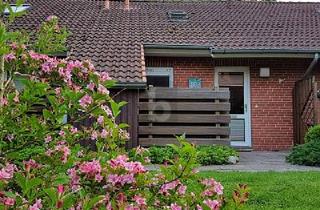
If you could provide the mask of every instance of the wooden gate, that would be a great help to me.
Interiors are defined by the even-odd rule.
[[[217,144],[230,144],[229,138],[230,108],[229,98],[230,96],[229,90],[221,88],[217,90],[207,89],[190,89],[168,88],[151,88],[141,93],[139,97],[139,125],[138,134],[139,144],[143,146],[158,145],[164,145],[176,142],[175,135],[186,134],[188,140],[196,144],[204,144],[208,145]]]
[[[293,92],[293,104],[294,126],[294,144],[304,144],[304,137],[309,127],[314,125],[318,123],[319,110],[320,106],[319,105],[319,101],[317,96],[317,92],[318,88],[314,76],[306,79],[300,80],[296,82]]]

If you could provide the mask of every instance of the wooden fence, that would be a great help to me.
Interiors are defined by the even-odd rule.
[[[207,145],[218,144],[230,145],[229,136],[230,131],[229,129],[230,117],[229,113],[230,109],[229,96],[230,98],[229,90],[221,88],[217,90],[207,89],[189,89],[167,88],[156,88],[152,87],[139,95],[139,117],[138,138],[139,144],[143,146],[158,145],[164,145],[170,143],[176,143],[175,135],[186,134],[188,140],[196,144],[203,144]]]
[[[294,144],[304,144],[304,137],[309,127],[319,123],[319,100],[317,96],[318,89],[317,84],[315,81],[315,77],[312,77],[302,80],[296,82],[293,91],[293,98],[294,132]]]

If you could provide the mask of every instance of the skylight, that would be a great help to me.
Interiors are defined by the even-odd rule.
[[[30,5],[28,4],[23,4],[19,6],[15,5],[16,4],[11,4],[10,6],[14,14],[15,13],[16,13],[24,11],[30,8]],[[10,13],[9,9],[7,7],[4,11],[5,16],[6,15],[9,15]]]
[[[188,19],[188,16],[186,12],[184,11],[169,11],[168,14],[169,19],[172,21],[183,21]]]

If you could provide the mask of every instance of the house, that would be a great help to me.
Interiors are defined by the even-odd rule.
[[[231,145],[258,150],[284,150],[293,147],[296,127],[294,119],[296,114],[293,92],[298,83],[320,69],[318,63],[320,48],[320,3],[241,2],[237,1],[184,2],[127,0],[123,1],[95,0],[27,0],[28,14],[15,22],[14,27],[33,30],[50,15],[56,15],[73,34],[68,41],[68,57],[79,59],[91,59],[99,71],[109,71],[110,76],[118,81],[117,90],[122,89],[118,98],[129,102],[120,119],[130,124],[131,146],[139,145],[138,104],[139,96],[149,85],[170,88],[175,92],[181,88],[206,89],[229,88],[231,105],[230,112]],[[310,101],[308,95],[302,103]],[[294,99],[299,100],[300,94]]]

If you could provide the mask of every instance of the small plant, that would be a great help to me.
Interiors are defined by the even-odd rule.
[[[215,146],[197,146],[196,149],[198,154],[197,156],[197,160],[199,164],[204,165],[216,165],[229,164],[228,160],[230,156],[238,156],[238,154],[235,150],[230,147],[226,146],[217,145]],[[156,164],[171,163],[169,162],[175,161],[174,160],[177,155],[177,154],[171,147],[165,146],[152,146],[148,148],[148,151],[150,155],[150,159],[151,163]]]
[[[320,125],[317,125],[309,129],[305,137],[305,141],[306,143],[302,145],[295,146],[292,151],[286,159],[287,159],[287,161],[293,164],[303,165],[314,166],[320,166]]]
[[[198,160],[201,165],[218,165],[229,164],[229,162],[228,161],[230,156],[238,156],[238,154],[235,150],[230,147],[226,146],[216,145],[218,146],[199,146],[197,147],[198,153]]]

